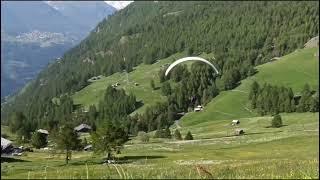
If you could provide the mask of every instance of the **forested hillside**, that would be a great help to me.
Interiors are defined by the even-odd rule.
[[[199,91],[215,89],[217,85],[220,90],[226,90],[234,88],[239,81],[254,73],[254,66],[270,61],[271,58],[281,56],[302,47],[305,42],[318,34],[319,11],[318,2],[256,2],[252,3],[236,2],[134,2],[108,19],[101,22],[90,35],[77,46],[65,54],[60,61],[48,66],[26,89],[1,107],[2,123],[7,123],[12,112],[17,111],[22,111],[30,125],[30,131],[49,122],[62,122],[69,119],[74,109],[72,101],[68,96],[78,91],[88,85],[88,79],[94,76],[103,75],[107,76],[124,70],[132,71],[134,67],[142,63],[150,64],[159,59],[165,58],[175,53],[185,51],[191,56],[202,52],[213,53],[216,59],[215,63],[223,73],[221,77],[208,77],[204,78],[205,87],[201,87]],[[200,79],[200,75],[209,71],[203,67],[193,66],[194,72],[189,76],[193,79]],[[63,96],[61,103],[55,103],[52,98]],[[178,103],[178,109],[185,110],[189,107]],[[169,101],[178,101],[178,97],[173,95]],[[198,88],[201,84],[197,84],[187,91],[193,92],[192,88]],[[153,130],[158,127],[145,127],[142,129]],[[62,115],[56,112],[66,112]],[[178,90],[172,94],[178,94]],[[171,94],[164,92],[165,95]]]

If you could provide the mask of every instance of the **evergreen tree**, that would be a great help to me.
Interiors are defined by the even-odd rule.
[[[182,137],[180,132],[177,128],[174,133],[174,136],[176,140],[182,140]]]
[[[151,87],[154,91],[155,89],[155,84],[153,79],[151,79],[150,84]]]
[[[259,87],[260,88],[258,83],[255,81],[254,81],[251,86],[250,92],[249,95],[249,100],[251,100],[256,97],[259,91]]]
[[[168,127],[165,129],[164,136],[166,138],[172,139],[170,138],[172,137],[170,129]]]
[[[66,123],[63,127],[60,128],[56,141],[58,150],[59,149],[65,151],[66,155],[65,162],[66,160],[66,164],[68,164],[68,162],[71,158],[72,149],[73,150],[75,150],[79,148],[80,144],[80,140],[77,133],[74,130],[74,129],[70,123]]]
[[[34,132],[31,139],[31,143],[34,147],[38,149],[41,148],[45,147],[47,144],[47,140],[46,135],[38,132]]]
[[[160,83],[164,82],[165,80],[166,82],[165,71],[166,70],[160,69],[158,73],[159,77],[159,79]]]
[[[109,122],[107,122],[107,123],[99,127],[96,132],[92,133],[93,148],[95,153],[102,153],[106,154],[107,158],[107,159],[111,159],[112,153],[114,152],[119,153],[123,145],[127,140],[128,142],[128,135],[126,131],[121,127],[115,124],[113,124]]]
[[[271,126],[274,127],[278,128],[282,126],[282,119],[280,115],[278,114],[277,114],[273,117],[272,121]]]
[[[171,87],[169,82],[164,82],[162,87],[162,91],[163,95],[166,95],[167,96],[171,94]]]
[[[310,101],[310,107],[309,111],[312,112],[319,112],[319,98],[317,97],[315,98],[310,98],[311,103]]]
[[[190,131],[189,130],[184,139],[185,140],[193,140],[193,137]]]

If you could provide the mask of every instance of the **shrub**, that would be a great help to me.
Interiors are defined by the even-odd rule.
[[[138,133],[138,136],[141,142],[145,143],[149,142],[149,135],[146,133],[142,131]]]
[[[172,135],[171,137],[171,132],[169,128],[167,127],[165,130],[164,134],[164,138],[168,138],[171,139]]]
[[[167,128],[164,130],[160,129],[162,130],[157,130],[155,133],[154,137],[157,138],[169,138],[169,140],[172,136],[171,137],[171,132],[169,128]]]
[[[282,126],[282,119],[280,115],[278,114],[277,114],[273,117],[271,126],[274,127],[278,128]]]
[[[47,144],[47,140],[46,135],[45,135],[41,133],[40,133],[37,132],[33,133],[32,137],[31,142],[34,147],[38,149],[46,146]]]
[[[187,140],[193,140],[193,137],[190,131],[189,130],[184,139]]]
[[[182,137],[180,132],[177,128],[174,133],[174,136],[176,140],[182,140]]]

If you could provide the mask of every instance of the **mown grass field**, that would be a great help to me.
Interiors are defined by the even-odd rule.
[[[269,128],[271,117],[257,117],[240,119],[240,127],[244,129],[246,134],[242,136],[233,136],[233,129],[229,120],[206,122],[193,126],[180,128],[183,137],[189,129],[193,132],[195,140],[191,141],[182,141],[162,139],[151,139],[150,143],[140,143],[139,139],[134,139],[126,144],[121,154],[116,156],[127,161],[122,164],[106,165],[102,164],[102,156],[93,154],[89,152],[74,152],[69,165],[65,165],[63,154],[59,155],[49,152],[41,151],[26,153],[16,160],[23,160],[19,162],[2,163],[2,178],[42,178],[68,178],[72,179],[101,178],[212,178],[316,178],[320,175],[318,171],[319,149],[319,113],[294,113],[292,114],[282,114],[284,127],[278,128]]]

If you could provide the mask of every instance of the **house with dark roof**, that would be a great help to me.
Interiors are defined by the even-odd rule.
[[[87,132],[91,131],[92,128],[90,128],[92,127],[86,124],[81,124],[73,129],[77,132]]]
[[[1,138],[1,154],[8,154],[12,152],[13,150],[13,148],[12,141],[9,140],[2,137]]]

